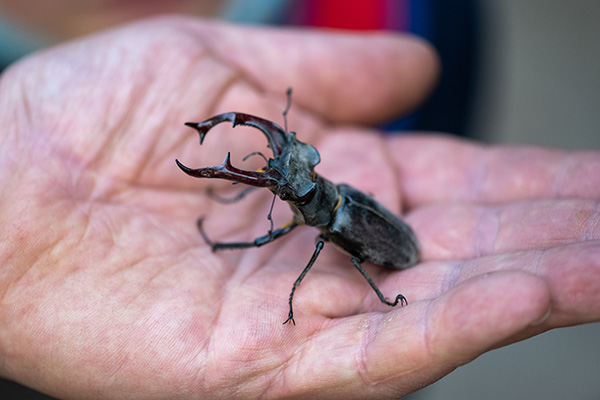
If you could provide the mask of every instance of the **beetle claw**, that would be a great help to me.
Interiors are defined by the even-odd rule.
[[[283,326],[284,325],[287,323],[291,321],[294,326],[296,325],[295,322],[294,317],[293,319],[293,314],[294,313],[290,312],[287,319],[283,322]]]

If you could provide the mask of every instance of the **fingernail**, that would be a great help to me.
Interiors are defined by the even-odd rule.
[[[538,326],[542,324],[547,320],[551,313],[551,307],[549,306],[544,314],[541,318],[530,323],[530,326]]]

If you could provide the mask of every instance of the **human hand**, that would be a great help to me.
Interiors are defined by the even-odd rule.
[[[600,159],[597,153],[576,154],[528,149],[489,149],[443,137],[402,137],[385,139],[355,125],[381,121],[413,106],[427,93],[436,73],[435,58],[424,45],[392,36],[355,37],[239,28],[179,19],[161,19],[102,34],[37,55],[4,74],[0,83],[0,120],[4,129],[0,153],[2,181],[0,213],[4,234],[1,251],[0,374],[61,398],[351,397],[397,397],[428,384],[491,348],[556,327],[598,320],[598,182]],[[208,234],[219,240],[248,240],[265,233],[270,196],[258,193],[234,206],[218,205],[202,194],[209,182],[188,178],[174,164],[175,157],[192,166],[217,165],[228,150],[239,157],[265,146],[264,137],[225,127],[198,146],[196,134],[181,123],[226,111],[239,111],[278,121],[285,102],[284,90],[294,86],[294,102],[288,125],[303,141],[315,144],[323,159],[318,171],[334,182],[346,181],[373,195],[397,213],[404,202],[407,219],[422,242],[422,265],[397,273],[366,265],[385,295],[404,293],[411,304],[400,309],[383,306],[346,257],[328,245],[298,291],[294,301],[297,326],[281,325],[287,314],[288,291],[313,250],[316,230],[305,228],[261,249],[211,253],[195,229],[195,218],[206,214]],[[533,211],[553,216],[543,231],[522,223]],[[285,221],[284,208],[274,212],[276,221]]]

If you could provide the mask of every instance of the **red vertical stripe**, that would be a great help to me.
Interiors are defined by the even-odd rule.
[[[309,25],[343,29],[364,30],[373,30],[385,28],[386,22],[386,0],[312,0],[310,5],[309,20]]]

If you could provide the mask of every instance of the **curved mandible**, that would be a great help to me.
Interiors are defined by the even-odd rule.
[[[242,113],[232,112],[217,115],[202,122],[186,122],[185,125],[196,129],[200,135],[200,143],[202,144],[206,135],[211,128],[220,123],[228,121],[232,122],[234,127],[238,125],[243,125],[253,127],[258,129],[264,133],[267,139],[275,157],[279,156],[284,150],[288,144],[288,138],[286,132],[278,125],[273,122],[254,116]]]
[[[270,170],[265,172],[241,170],[233,166],[230,161],[230,154],[229,152],[221,165],[214,167],[209,167],[196,169],[192,169],[184,165],[176,159],[176,163],[182,171],[191,176],[201,178],[214,178],[223,179],[246,184],[251,186],[262,187],[274,187],[278,185],[279,181],[279,176],[276,170]]]

